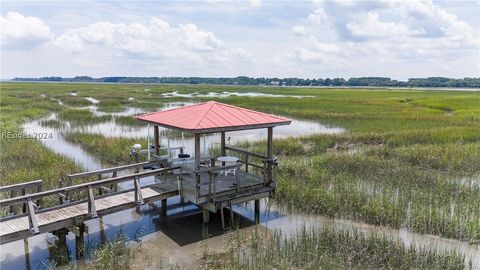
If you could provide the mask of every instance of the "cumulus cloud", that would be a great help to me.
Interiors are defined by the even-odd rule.
[[[441,58],[451,58],[460,55],[467,55],[479,47],[479,38],[470,25],[456,16],[435,5],[431,0],[401,0],[385,1],[381,0],[361,1],[330,0],[328,1],[315,1],[315,8],[306,19],[304,26],[314,37],[318,38],[317,46],[313,46],[311,37],[303,41],[303,43],[294,50],[299,59],[325,59],[325,51],[318,45],[326,42],[338,44],[335,51],[328,52],[335,54],[338,50],[351,55],[360,54],[369,54],[373,57],[378,56],[394,61],[411,59],[426,60]]]
[[[366,15],[366,16],[361,19],[354,22],[347,23],[347,27],[352,35],[360,37],[377,37],[381,38],[388,37],[394,38],[412,35],[417,35],[424,34],[425,30],[422,28],[415,29],[411,29],[403,23],[399,22],[384,22],[379,20],[379,14],[370,10]]]
[[[306,31],[304,26],[300,25],[296,25],[292,27],[292,31],[293,33],[294,34],[298,36],[302,36],[306,35]]]
[[[8,12],[5,17],[0,16],[0,44],[5,47],[19,48],[20,47],[29,47],[48,40],[52,38],[52,34],[49,27],[40,19],[36,17],[28,17],[16,12]]]
[[[226,43],[216,37],[213,33],[200,30],[195,24],[182,24],[176,27],[158,18],[152,18],[146,24],[138,23],[122,24],[124,23],[101,22],[93,23],[85,27],[76,28],[67,30],[54,41],[54,44],[70,53],[80,53],[100,47],[105,48],[113,54],[120,56],[124,56],[133,55],[139,57],[149,57],[169,59],[186,59],[195,61],[199,61],[207,59],[210,61],[221,61],[225,60],[229,57],[240,57],[243,59],[248,59],[248,54],[241,49],[228,47]]]

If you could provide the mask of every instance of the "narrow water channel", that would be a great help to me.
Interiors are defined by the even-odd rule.
[[[210,251],[221,251],[224,239],[220,224],[219,217],[214,215],[208,228],[209,240],[202,239],[205,233],[200,210],[194,205],[181,203],[177,197],[168,199],[167,218],[159,217],[159,203],[112,214],[86,222],[89,228],[86,240],[87,249],[93,249],[99,244],[116,237],[120,234],[124,234],[129,244],[139,255],[134,265],[139,269],[156,269],[173,263],[192,268],[196,263],[196,258],[201,254],[203,245],[206,241]],[[432,247],[441,250],[457,250],[473,261],[475,267],[480,268],[480,247],[455,240],[414,233],[404,230],[397,230],[339,219],[335,220],[318,215],[309,215],[287,211],[263,200],[261,206],[260,226],[253,226],[254,205],[247,203],[234,206],[235,219],[241,221],[246,232],[254,228],[267,232],[274,230],[281,230],[285,233],[294,233],[304,227],[314,227],[331,226],[348,230],[358,229],[367,233],[380,233],[403,240],[405,244],[428,248]],[[0,246],[2,249],[0,261],[3,269],[46,269],[50,264],[50,260],[56,247],[56,237],[50,234],[40,234],[23,241],[17,241]],[[41,124],[41,120],[56,119],[58,115],[52,114],[46,118],[26,123],[23,127],[26,133],[39,132],[53,133],[52,139],[41,141],[49,148],[58,153],[70,158],[86,170],[94,170],[107,167],[109,164],[103,164],[95,157],[90,155],[79,146],[65,141],[62,136],[65,132],[79,131],[80,127],[73,126],[68,123],[59,128],[46,127]],[[293,119],[292,125],[274,128],[274,135],[278,138],[293,136],[302,136],[319,133],[335,133],[344,132],[342,128],[325,126],[315,122]],[[146,137],[148,132],[146,127],[123,126],[116,123],[114,119],[108,122],[82,127],[80,131],[108,136],[123,136],[137,138]],[[244,140],[252,141],[266,138],[266,131],[260,130],[226,133],[231,145]],[[106,113],[98,111],[96,105],[86,107],[97,115],[110,114],[114,116],[127,116],[142,113],[140,109],[131,108],[119,113]],[[191,153],[193,149],[193,140],[187,137],[184,142],[179,138],[172,137],[170,141],[172,147],[184,144],[186,153]],[[201,139],[205,150],[219,142],[219,135],[208,135]],[[71,232],[67,237],[68,252],[71,258],[75,258],[75,245],[74,236]],[[168,103],[165,108],[187,105],[189,103]],[[161,143],[166,146],[166,139]]]

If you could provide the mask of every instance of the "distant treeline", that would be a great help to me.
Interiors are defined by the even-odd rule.
[[[228,78],[187,77],[110,77],[94,78],[87,76],[77,76],[73,78],[52,77],[30,78],[13,78],[14,81],[76,82],[123,83],[144,83],[187,84],[207,84],[230,85],[262,85],[285,86],[367,86],[390,87],[449,87],[480,88],[480,78],[470,78],[456,79],[441,77],[415,78],[411,78],[406,81],[393,80],[387,77],[368,77],[350,78],[346,80],[342,78],[327,79],[277,78],[254,78],[243,76]]]

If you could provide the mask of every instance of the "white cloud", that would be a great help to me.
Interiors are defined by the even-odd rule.
[[[474,31],[470,25],[456,16],[437,6],[430,0],[405,0],[385,1],[381,0],[361,1],[329,0],[329,1],[315,1],[316,8],[305,20],[307,28],[322,42],[328,41],[339,44],[341,50],[352,55],[369,53],[372,58],[376,56],[384,60],[390,59],[393,63],[403,60],[425,60],[446,59],[458,56],[471,54],[473,50],[478,50],[480,37]],[[309,40],[305,40],[300,48],[311,50],[312,47]],[[356,46],[344,46],[346,42],[353,42]],[[327,39],[327,35],[334,38]],[[294,50],[299,51],[298,47]]]
[[[306,35],[306,31],[304,26],[300,25],[296,25],[292,27],[292,31],[295,35],[299,36],[303,36]]]
[[[412,30],[406,25],[400,22],[383,22],[379,20],[379,14],[370,10],[364,17],[356,22],[347,23],[347,27],[350,31],[352,35],[362,37],[388,37],[393,38],[405,36],[416,35],[424,34],[426,31],[421,28]]]
[[[328,19],[329,19],[327,14],[323,8],[317,8],[315,11],[310,14],[309,15],[307,19],[310,23],[311,22],[319,24],[324,23],[328,23]]]
[[[101,22],[93,23],[85,27],[76,28],[67,30],[54,41],[54,44],[70,53],[82,53],[102,47],[108,50],[112,55],[119,56],[126,56],[133,55],[137,57],[151,57],[163,59],[179,59],[194,61],[200,61],[204,60],[215,61],[222,61],[226,60],[230,57],[234,58],[240,57],[244,60],[248,60],[248,54],[244,51],[238,48],[232,48],[226,45],[226,43],[216,37],[213,33],[200,30],[195,24],[182,24],[176,27],[158,18],[152,18],[145,24],[136,22],[128,24],[107,22]]]
[[[1,16],[0,19],[0,27],[1,31],[0,36],[0,42],[2,46],[11,47],[29,47],[48,40],[52,37],[50,29],[43,21],[36,17],[27,17],[15,12],[8,12],[5,17]]]
[[[250,6],[257,8],[262,6],[263,2],[262,0],[249,0],[250,4]]]

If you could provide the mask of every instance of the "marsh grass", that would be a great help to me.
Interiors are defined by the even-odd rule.
[[[101,102],[100,105],[96,107],[98,107],[98,111],[102,112],[111,113],[123,112],[125,109],[125,107],[121,104],[104,105],[103,106]]]
[[[222,256],[216,255],[211,256],[207,255],[202,258],[202,269],[209,269],[464,269],[469,267],[462,255],[456,252],[440,252],[433,249],[425,249],[412,246],[408,247],[400,240],[394,240],[380,234],[365,234],[356,230],[352,231],[336,230],[327,227],[322,229],[316,228],[306,229],[305,227],[292,235],[286,235],[279,231],[275,231],[271,237],[259,237],[258,233],[253,233],[249,240],[242,246],[242,242],[237,240],[238,237],[229,237],[235,240],[231,249],[226,248],[226,252]]]
[[[79,267],[88,270],[92,269],[111,270],[126,270],[132,268],[132,261],[134,256],[131,249],[126,246],[126,240],[124,236],[121,235],[116,238],[99,247],[95,248],[91,256],[91,260],[83,267]]]
[[[140,121],[136,119],[132,116],[119,116],[114,118],[115,119],[115,123],[119,125],[134,127],[145,127],[147,124],[144,122]]]
[[[98,116],[94,115],[94,113],[88,110],[80,109],[65,109],[61,111],[60,111],[58,115],[59,120],[63,121],[67,121],[74,125],[80,126],[83,125],[89,125],[110,121],[112,117],[109,115],[104,115]]]
[[[50,119],[48,120],[44,120],[40,121],[40,123],[42,126],[56,128],[61,128],[65,126],[65,123],[61,121],[54,119]]]
[[[83,96],[90,96],[100,100],[99,106],[116,108],[127,103],[130,96],[136,99],[127,106],[151,109],[159,108],[164,102],[193,100],[180,98],[163,98],[162,93],[175,91],[204,93],[229,91],[305,95],[315,96],[307,99],[230,97],[218,101],[272,113],[311,120],[347,129],[347,133],[334,135],[314,135],[302,138],[276,140],[274,150],[280,159],[276,201],[298,211],[311,212],[402,228],[478,243],[480,238],[479,188],[466,186],[454,180],[461,176],[474,176],[480,174],[479,160],[480,126],[480,96],[477,92],[388,90],[382,89],[338,89],[211,86],[149,85],[149,91],[144,91],[145,85],[1,83],[0,120],[3,130],[19,131],[22,121],[43,116],[52,111],[60,113],[67,109],[39,95],[57,98],[73,106],[91,105]],[[79,171],[72,161],[51,152],[38,141],[12,140],[1,138],[2,183],[16,183],[39,178],[46,180],[52,187],[60,173]],[[115,165],[133,162],[128,155],[132,143],[146,144],[146,139],[110,138],[97,135],[76,133],[65,136],[102,160]],[[82,112],[77,116],[64,112],[66,118],[71,117],[80,124],[89,124],[104,120]],[[333,258],[333,266],[348,267],[343,258],[344,252]],[[246,143],[244,147],[264,151],[265,143]],[[359,253],[375,261],[375,255]],[[78,91],[79,97],[69,96],[71,91]],[[358,268],[370,268],[364,265],[351,263]],[[193,101],[204,101],[208,99],[197,98]],[[406,262],[414,268],[423,268]],[[276,268],[287,268],[282,264]]]
[[[129,155],[131,146],[137,143],[141,144],[144,149],[146,149],[147,143],[147,138],[130,138],[108,137],[104,137],[103,135],[95,134],[89,134],[78,132],[65,133],[63,138],[72,143],[79,144],[83,149],[95,156],[99,157],[104,162],[115,165],[134,163],[134,158]],[[144,156],[140,154],[139,158],[144,158]]]
[[[376,225],[385,225],[397,228],[403,227],[422,233],[435,234],[450,238],[455,238],[477,244],[480,240],[480,210],[477,206],[480,199],[480,188],[471,188],[451,180],[443,174],[433,171],[411,166],[401,161],[386,159],[376,156],[366,156],[360,154],[336,153],[332,154],[315,156],[307,159],[286,158],[281,160],[282,164],[278,172],[277,198],[279,202],[297,211],[315,212],[332,217],[339,217],[359,220]]]

